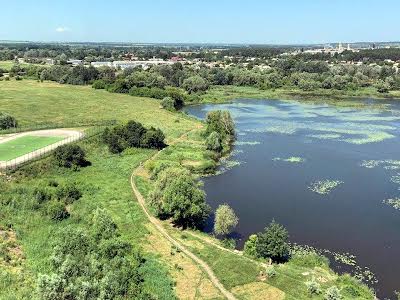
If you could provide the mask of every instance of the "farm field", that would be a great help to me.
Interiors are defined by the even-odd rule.
[[[57,142],[63,140],[65,137],[56,137],[32,136],[26,135],[28,136],[23,136],[0,144],[0,161],[5,161],[13,159],[26,154]]]

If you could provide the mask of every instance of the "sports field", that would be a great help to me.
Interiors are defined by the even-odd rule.
[[[36,150],[40,149],[49,145],[55,143],[64,139],[66,137],[52,136],[32,136],[26,135],[0,144],[0,161],[7,161],[21,156]]]

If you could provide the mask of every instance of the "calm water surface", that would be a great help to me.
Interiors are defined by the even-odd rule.
[[[393,298],[393,290],[400,290],[400,211],[384,203],[385,199],[400,197],[400,177],[396,177],[400,172],[400,104],[363,99],[364,108],[342,107],[319,103],[273,100],[249,100],[243,99],[220,105],[211,104],[187,107],[186,112],[203,119],[208,111],[218,109],[230,110],[234,118],[237,131],[237,140],[227,166],[221,166],[222,174],[204,179],[207,200],[214,209],[221,203],[228,203],[236,212],[240,219],[236,234],[240,237],[240,247],[250,234],[261,231],[273,218],[288,229],[291,241],[341,253],[355,254],[358,265],[369,268],[376,276],[379,282],[373,286],[380,298],[388,297]],[[310,190],[310,184],[320,180],[338,180],[344,182],[326,195],[321,195]],[[299,163],[284,161],[291,157],[300,157],[304,161]],[[348,271],[345,266],[333,263],[337,271]],[[212,230],[211,219],[206,230]]]

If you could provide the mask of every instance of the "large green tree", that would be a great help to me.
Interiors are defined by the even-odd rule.
[[[289,249],[288,238],[289,238],[288,231],[284,227],[273,220],[269,225],[269,226],[265,228],[264,232],[257,234],[258,237],[256,247],[257,256],[263,258],[269,258],[275,261],[283,261],[288,258],[289,253]]]

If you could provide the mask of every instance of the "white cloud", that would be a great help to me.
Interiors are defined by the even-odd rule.
[[[56,28],[56,32],[57,32],[61,33],[70,31],[70,28],[63,26],[64,27],[60,27]]]

